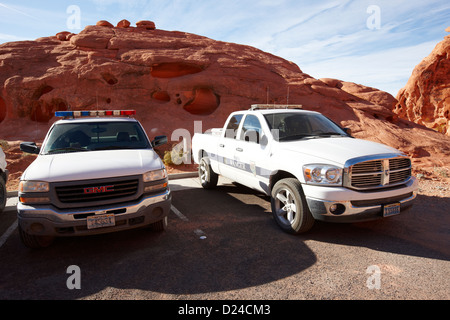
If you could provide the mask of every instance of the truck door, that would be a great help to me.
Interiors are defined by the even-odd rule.
[[[268,188],[270,172],[267,166],[269,155],[269,149],[267,143],[267,139],[264,140],[264,131],[257,116],[249,114],[245,117],[238,137],[234,154],[235,161],[240,165],[236,166],[239,170],[237,172],[236,181],[251,188],[266,192]]]
[[[236,149],[237,137],[243,114],[235,114],[230,118],[224,131],[221,138],[219,140],[219,145],[217,149],[218,157],[219,171],[222,176],[229,178],[236,181],[236,168],[237,164],[234,158],[234,154]]]

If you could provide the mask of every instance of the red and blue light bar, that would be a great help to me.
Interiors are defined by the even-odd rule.
[[[56,111],[55,114],[56,117],[73,117],[71,118],[80,117],[87,117],[92,116],[90,117],[101,116],[131,116],[136,114],[136,110],[90,110],[86,111]]]

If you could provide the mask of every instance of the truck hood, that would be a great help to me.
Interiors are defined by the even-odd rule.
[[[163,165],[161,160],[153,150],[144,149],[146,150],[117,150],[93,151],[70,153],[47,155],[39,155],[36,159],[26,170],[23,174],[21,179],[25,180],[44,181],[51,182],[95,179],[135,175],[142,174],[148,171],[160,169]]]
[[[325,160],[330,161],[343,166],[347,160],[369,155],[388,154],[402,154],[399,150],[382,144],[364,140],[345,137],[332,137],[330,138],[323,138],[307,139],[290,142],[281,142],[280,147],[286,150],[297,152]]]

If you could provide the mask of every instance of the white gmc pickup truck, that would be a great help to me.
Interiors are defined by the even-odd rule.
[[[348,130],[343,129],[321,114],[313,111],[297,110],[299,106],[253,105],[250,110],[234,112],[228,117],[223,129],[213,129],[206,133],[194,135],[192,143],[193,160],[199,164],[199,175],[202,186],[207,189],[215,187],[220,175],[246,186],[262,192],[271,197],[271,206],[274,219],[283,230],[290,233],[302,233],[308,231],[313,225],[315,220],[334,222],[360,222],[395,215],[410,208],[416,196],[417,182],[411,174],[411,162],[408,157],[396,149],[380,144],[351,137]]]
[[[167,173],[163,163],[154,150],[155,147],[168,141],[165,136],[158,136],[151,143],[138,120],[127,116],[135,114],[134,110],[116,111],[69,111],[57,112],[56,116],[65,117],[53,124],[40,148],[31,142],[21,143],[21,150],[30,153],[37,153],[38,156],[22,175],[19,187],[19,201],[17,206],[20,237],[26,246],[34,248],[49,245],[55,237],[97,234],[151,225],[157,231],[165,230],[171,203],[171,193],[169,189]]]
[[[6,184],[8,177],[8,171],[6,168],[7,164],[5,159],[5,155],[1,147],[0,148],[0,213],[3,212],[4,207],[5,209],[6,201],[7,197]]]

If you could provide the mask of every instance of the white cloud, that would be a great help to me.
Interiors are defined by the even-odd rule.
[[[8,42],[17,41],[27,40],[26,38],[20,37],[15,35],[5,34],[4,33],[0,33],[0,43],[4,42]]]
[[[380,52],[376,52],[364,55],[339,57],[325,60],[308,63],[301,66],[302,71],[316,78],[335,78],[340,80],[353,82],[372,87],[388,92],[395,96],[400,89],[405,86],[415,66],[428,56],[436,45],[437,41],[430,41],[416,45],[391,49]]]

